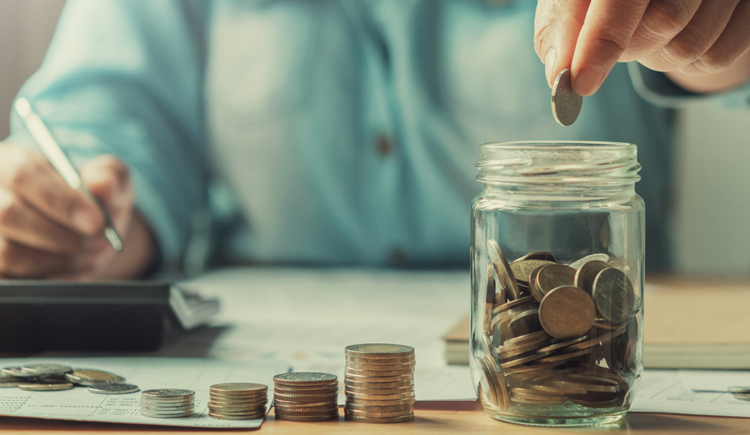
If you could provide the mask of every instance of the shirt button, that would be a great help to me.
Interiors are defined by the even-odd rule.
[[[378,153],[382,156],[386,156],[390,154],[394,151],[394,145],[392,140],[387,135],[383,134],[378,134],[375,139],[375,146]]]

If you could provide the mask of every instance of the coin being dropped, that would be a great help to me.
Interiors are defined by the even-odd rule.
[[[551,100],[552,111],[555,121],[562,126],[569,126],[573,124],[578,117],[582,108],[583,97],[573,90],[570,69],[564,69],[557,77],[552,89]]]
[[[111,383],[109,384],[100,384],[92,385],[88,386],[88,391],[92,393],[99,394],[124,394],[133,393],[139,391],[139,387],[135,385],[122,383]]]

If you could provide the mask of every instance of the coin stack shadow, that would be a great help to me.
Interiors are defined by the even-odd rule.
[[[410,421],[414,419],[414,380],[415,358],[414,348],[408,346],[388,344],[360,344],[346,347],[345,394],[346,392],[345,420],[372,423],[394,423]]]
[[[216,419],[233,420],[240,420],[261,419],[265,417],[268,386],[255,383],[223,383],[210,386],[210,400],[208,404],[209,416]]]
[[[153,389],[143,391],[141,395],[141,415],[153,418],[181,418],[191,416],[194,412],[194,402],[195,392],[191,390],[175,389]]]
[[[293,372],[274,376],[274,410],[276,419],[301,422],[317,422],[338,419],[338,378],[334,375],[325,373]]]
[[[638,314],[642,304],[626,274],[614,266],[618,261],[605,254],[594,254],[567,265],[559,264],[551,252],[532,252],[509,264],[496,241],[489,239],[488,243],[487,292],[483,340],[485,356],[476,360],[487,377],[488,385],[479,385],[483,404],[501,410],[514,406],[540,406],[561,405],[567,402],[590,408],[608,408],[624,406],[629,397],[629,391],[637,371]]]

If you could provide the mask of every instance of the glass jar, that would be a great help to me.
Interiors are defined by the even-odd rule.
[[[591,142],[511,142],[483,144],[478,169],[483,191],[472,203],[472,256],[471,376],[485,412],[499,420],[524,424],[552,426],[584,426],[616,421],[627,412],[642,371],[644,252],[644,204],[633,187],[640,178],[635,144]]]

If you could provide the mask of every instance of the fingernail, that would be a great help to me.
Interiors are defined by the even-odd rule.
[[[98,219],[95,213],[89,210],[85,209],[78,209],[74,211],[72,216],[72,220],[75,227],[79,230],[85,233],[93,233],[97,228],[98,223]]]
[[[552,75],[555,69],[556,59],[557,61],[557,56],[556,49],[552,48],[548,52],[545,57],[545,73],[548,84],[552,89],[553,83],[553,79]]]
[[[575,80],[574,90],[580,95],[584,96],[588,96],[596,92],[604,79],[605,71],[603,68],[595,66],[586,66],[580,70]]]

